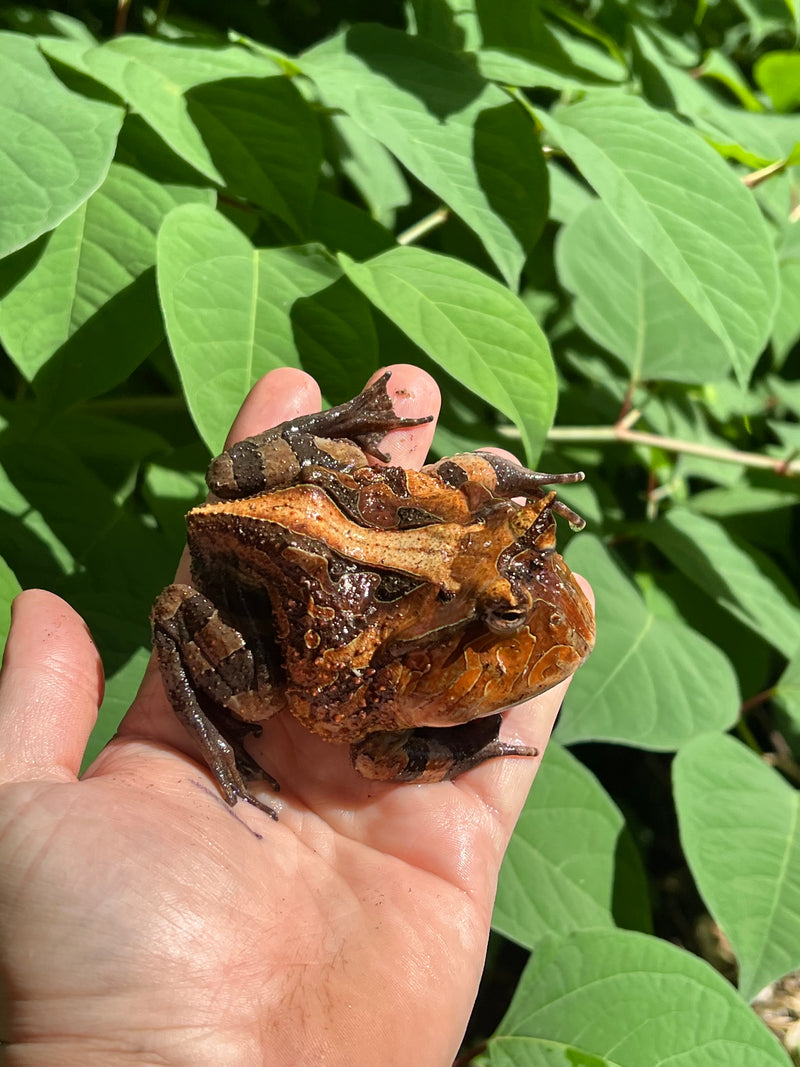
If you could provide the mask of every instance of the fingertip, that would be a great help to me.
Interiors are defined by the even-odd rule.
[[[432,417],[432,421],[413,427],[395,429],[388,432],[384,439],[392,465],[406,467],[420,467],[424,463],[435,432],[436,423],[441,407],[441,395],[438,385],[433,377],[419,367],[409,364],[392,364],[381,369],[371,376],[366,384],[370,384],[387,371],[391,374],[387,387],[396,415],[406,418]]]
[[[104,677],[99,655],[84,620],[61,598],[45,590],[31,589],[18,594],[12,605],[11,622],[0,679],[0,777],[20,777],[35,770],[67,769],[71,774],[77,774],[89,734],[96,720],[104,689]]]
[[[321,396],[319,386],[312,376],[296,368],[283,367],[272,370],[255,382],[243,403],[234,421],[226,442],[226,447],[242,439],[262,432],[288,420],[320,410]]]

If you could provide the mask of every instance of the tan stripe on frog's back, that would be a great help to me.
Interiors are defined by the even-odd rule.
[[[437,523],[416,529],[400,530],[380,530],[364,527],[347,518],[323,489],[312,485],[297,485],[255,497],[198,506],[191,514],[217,518],[234,517],[240,522],[269,522],[302,536],[321,541],[342,556],[371,567],[396,570],[435,583],[448,592],[457,592],[461,584],[451,573],[465,537],[478,527],[452,523]]]

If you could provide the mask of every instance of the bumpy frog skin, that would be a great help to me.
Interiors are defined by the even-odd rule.
[[[153,636],[166,691],[177,715],[194,736],[229,805],[243,798],[275,817],[274,810],[250,793],[246,781],[259,776],[278,786],[248,755],[243,740],[278,712],[289,712],[312,732],[332,742],[349,743],[355,769],[369,779],[423,782],[447,780],[493,757],[536,755],[535,750],[499,741],[500,711],[549,689],[572,674],[592,650],[595,620],[586,598],[555,547],[555,512],[580,529],[583,521],[542,485],[580,481],[582,474],[543,475],[486,452],[457,455],[416,471],[369,465],[369,456],[388,462],[377,446],[386,431],[431,420],[398,418],[386,390],[387,373],[354,400],[325,412],[301,417],[235,444],[212,462],[206,480],[219,501],[195,507],[186,516],[194,586],[175,584],[164,589],[152,610]]]

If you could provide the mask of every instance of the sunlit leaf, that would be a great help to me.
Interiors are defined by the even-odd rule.
[[[778,773],[732,737],[709,735],[694,740],[679,752],[674,763],[674,787],[682,844],[702,897],[733,946],[739,965],[739,989],[748,1000],[769,982],[800,966],[800,795]]]
[[[0,60],[4,74],[0,82],[0,126],[3,130],[0,157],[0,256],[4,256],[53,228],[82,203],[103,181],[110,165],[124,109],[98,100],[90,100],[67,90],[52,72],[30,37],[0,32]]]
[[[360,264],[339,256],[349,279],[390,319],[443,368],[514,421],[521,430],[530,460],[537,456],[553,415],[555,404],[555,377],[548,345],[538,325],[519,298],[495,280],[463,262],[417,248],[400,247]]]
[[[591,740],[613,741],[655,750],[676,749],[694,735],[731,726],[737,717],[739,700],[734,672],[728,660],[713,643],[681,621],[657,617],[645,604],[638,590],[623,574],[618,565],[597,539],[586,533],[572,540],[565,555],[570,567],[587,577],[594,587],[597,603],[597,645],[573,681],[564,704],[556,735],[561,743]]]

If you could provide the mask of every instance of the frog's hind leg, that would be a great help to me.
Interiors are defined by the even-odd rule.
[[[412,427],[431,422],[433,415],[414,418],[397,416],[386,386],[391,374],[387,371],[352,400],[327,410],[297,417],[259,434],[237,442],[212,461],[207,471],[206,480],[210,490],[221,499],[237,499],[295,483],[305,468],[315,464],[335,469],[364,465],[366,455],[388,463],[391,457],[379,449],[379,443],[388,430]],[[330,452],[320,448],[316,439],[337,442]]]
[[[213,774],[227,803],[232,806],[240,799],[246,800],[277,820],[274,809],[257,798],[247,789],[246,778],[261,777],[277,790],[279,784],[254,761],[243,745],[247,734],[261,732],[260,724],[236,718],[234,712],[242,704],[264,701],[257,691],[257,670],[251,654],[237,630],[221,621],[213,604],[195,589],[184,585],[173,585],[166,588],[157,599],[152,612],[153,643],[159,662],[166,693],[177,716],[199,745],[203,757]],[[270,713],[266,709],[261,717],[266,719]]]
[[[350,747],[354,767],[363,777],[376,780],[429,783],[452,779],[488,760],[503,756],[536,756],[539,752],[535,748],[503,742],[498,738],[502,717],[496,714],[451,727],[420,728],[399,733],[383,732],[374,733]]]

